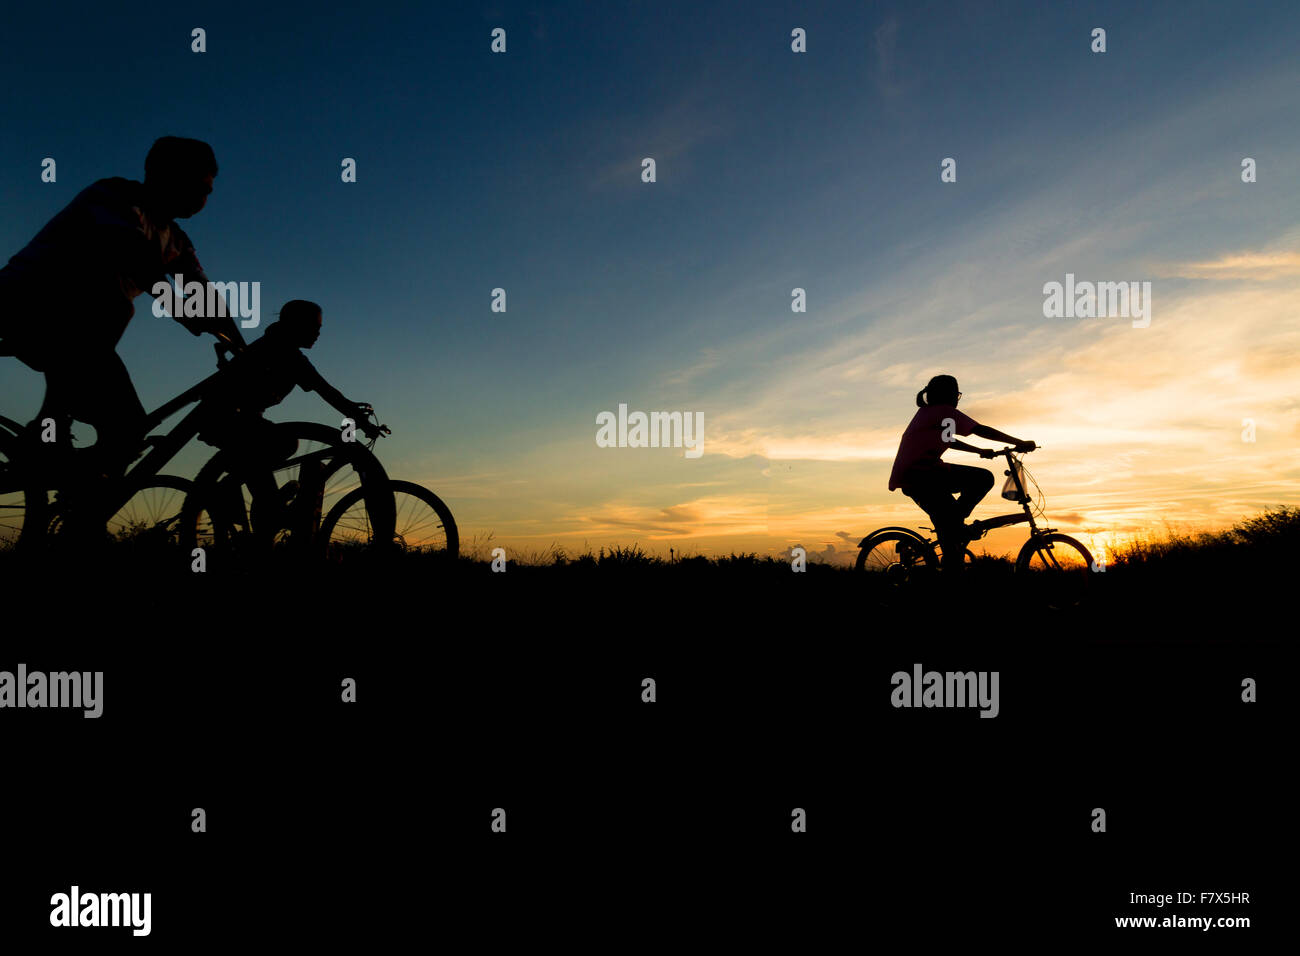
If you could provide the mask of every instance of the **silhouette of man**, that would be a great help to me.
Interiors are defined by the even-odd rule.
[[[979,448],[954,439],[951,434],[964,436],[974,434],[985,439],[1015,445],[1018,452],[1029,452],[1036,447],[1034,442],[1021,440],[977,422],[956,407],[961,395],[955,376],[937,374],[916,396],[917,411],[903,434],[890,477],[888,490],[900,489],[931,516],[942,551],[942,565],[945,573],[959,573],[963,565],[967,542],[978,535],[979,521],[967,527],[965,520],[993,486],[995,476],[986,469],[943,462],[940,458],[949,447],[991,458],[992,450]]]
[[[96,429],[93,471],[117,477],[139,453],[146,414],[116,347],[134,313],[134,299],[166,276],[183,275],[186,281],[208,282],[189,238],[174,220],[191,217],[204,208],[218,170],[210,145],[195,139],[165,137],[156,140],[146,157],[144,183],[119,177],[101,179],[82,191],[0,270],[0,354],[12,355],[46,376],[46,393],[40,410],[28,429],[28,441],[35,441],[44,418],[54,419],[58,441],[66,443],[71,420],[83,421]],[[219,316],[196,319],[173,316],[193,334],[220,330],[242,346],[243,339],[218,299]]]

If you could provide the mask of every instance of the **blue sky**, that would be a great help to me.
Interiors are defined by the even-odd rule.
[[[14,254],[81,188],[106,175],[140,176],[147,146],[159,135],[195,136],[213,144],[221,169],[206,210],[183,224],[214,280],[260,280],[265,313],[292,297],[322,302],[327,324],[311,359],[348,397],[373,403],[395,432],[379,446],[390,473],[429,484],[453,505],[465,539],[486,535],[517,549],[635,541],[652,548],[778,551],[797,543],[832,556],[876,524],[924,521],[910,501],[884,487],[916,390],[936,371],[958,375],[970,415],[1045,446],[1031,462],[1063,527],[1099,534],[1136,532],[1169,515],[1214,525],[1295,496],[1297,407],[1284,383],[1294,381],[1296,264],[1300,9],[1290,4],[852,4],[564,3],[320,8],[301,21],[272,5],[136,6],[128,16],[85,3],[7,13],[0,107],[0,257]],[[120,349],[149,408],[211,371],[211,348],[151,312],[145,295]],[[1088,279],[1154,281],[1153,327],[1137,331],[1121,320],[1045,320],[1041,287],[1071,272]],[[595,448],[595,415],[625,402],[635,409],[704,411],[705,456],[687,461],[679,450]],[[0,370],[0,408],[16,418],[36,411],[42,379],[9,358]],[[299,392],[270,416],[334,421],[333,411]],[[1235,440],[1245,414],[1261,423],[1252,447]],[[1258,160],[1259,182],[1239,182],[1243,156]],[[341,158],[357,158],[358,182],[340,183]],[[791,288],[807,289],[808,313],[790,313]],[[207,29],[208,53],[189,52],[193,26]],[[58,160],[58,183],[39,182],[43,157]],[[791,28],[807,29],[808,53],[790,52]],[[958,182],[939,182],[942,158],[957,158]],[[507,54],[489,53],[490,32],[507,29]],[[507,289],[508,312],[489,311],[492,288]],[[1090,52],[1090,30],[1107,29],[1107,53]],[[640,182],[643,156],[656,158],[658,182]]]

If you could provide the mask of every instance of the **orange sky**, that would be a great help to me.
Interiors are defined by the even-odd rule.
[[[903,314],[855,333],[849,327],[829,351],[800,354],[782,370],[767,369],[741,408],[715,398],[707,407],[703,457],[688,461],[679,449],[599,449],[594,444],[595,424],[571,440],[531,450],[512,476],[491,473],[436,479],[439,492],[456,502],[466,544],[477,534],[522,555],[559,545],[572,552],[634,542],[653,552],[782,554],[796,543],[833,561],[852,560],[859,537],[882,524],[918,527],[929,522],[907,497],[885,490],[899,436],[914,411],[914,393],[934,372],[956,373],[964,392],[961,408],[977,420],[1042,445],[1026,462],[1043,489],[1050,523],[1096,547],[1119,536],[1165,529],[1222,528],[1271,505],[1297,502],[1300,357],[1300,254],[1285,250],[1232,252],[1215,261],[1148,266],[1155,283],[1153,322],[1137,329],[1127,319],[1047,319],[1029,314],[976,342],[962,336],[961,321],[922,337]],[[1025,532],[1014,528],[998,530],[983,542],[995,554],[1017,549]],[[973,517],[1005,513],[999,482]],[[906,357],[921,337],[932,351],[952,353],[946,362]],[[1194,279],[1177,294],[1161,287],[1164,276]],[[950,450],[948,460],[987,467],[993,464]],[[1255,420],[1255,442],[1242,441],[1243,418]],[[745,360],[735,355],[713,357],[712,364]],[[711,362],[689,374],[707,375]]]

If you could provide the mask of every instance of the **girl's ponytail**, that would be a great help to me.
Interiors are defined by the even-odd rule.
[[[916,403],[918,407],[924,407],[925,403],[923,396],[925,395],[926,389],[923,389],[917,392],[916,399]]]

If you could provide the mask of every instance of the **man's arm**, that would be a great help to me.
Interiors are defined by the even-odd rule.
[[[99,182],[86,189],[78,199],[84,198],[89,207],[89,219],[97,233],[94,238],[95,254],[105,256],[112,271],[127,278],[136,289],[148,290],[163,270],[157,243],[150,239],[140,207],[130,205],[130,200],[110,180]]]
[[[237,352],[247,346],[234,319],[228,312],[228,306],[223,296],[213,294],[214,314],[195,318],[173,317],[195,335],[208,332],[219,338],[227,338]],[[182,249],[181,254],[167,265],[168,273],[173,276],[180,274],[188,281],[200,282],[206,292],[204,304],[206,308],[206,294],[210,281],[198,261],[196,252],[188,236],[176,226],[176,238]]]

